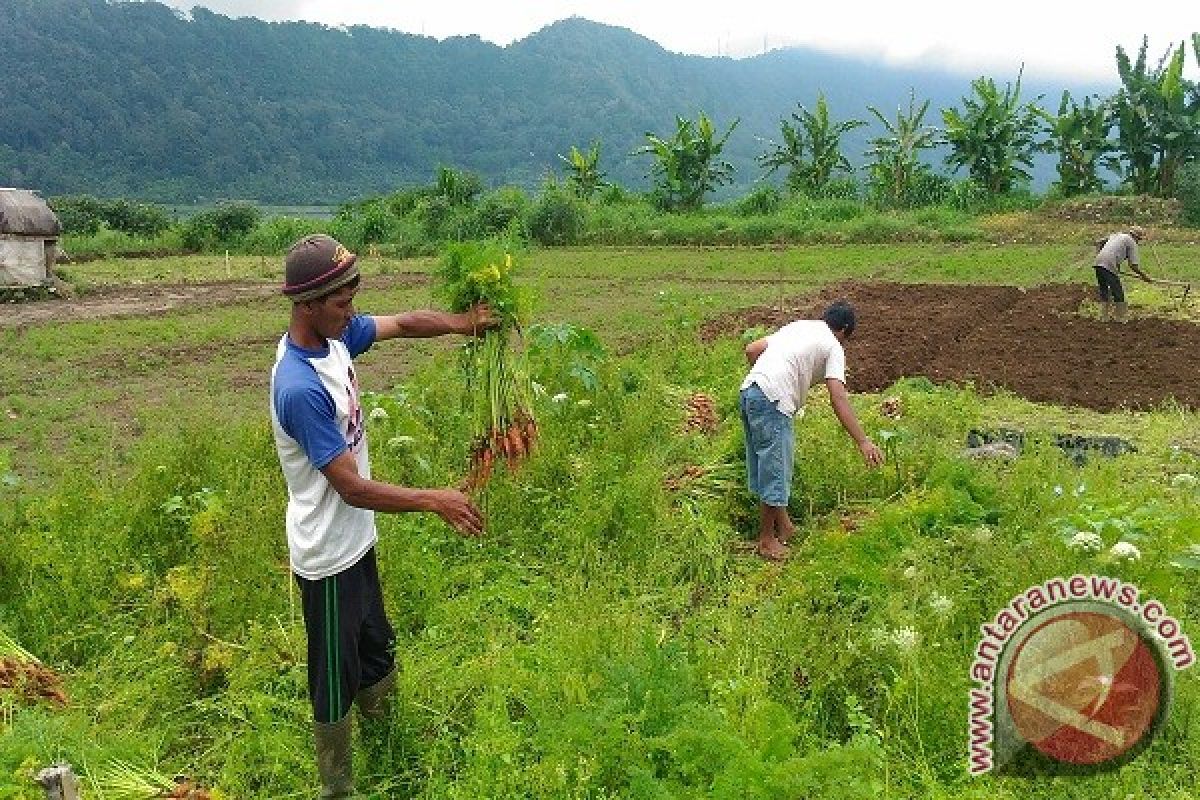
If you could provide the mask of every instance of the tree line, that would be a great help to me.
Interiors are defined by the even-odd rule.
[[[1134,193],[1171,197],[1197,179],[1192,168],[1200,158],[1200,85],[1182,78],[1188,45],[1182,42],[1152,68],[1147,61],[1148,41],[1145,37],[1134,61],[1118,46],[1117,63],[1122,87],[1110,97],[1086,97],[1080,102],[1064,90],[1055,113],[1039,105],[1041,98],[1021,99],[1021,76],[1002,90],[991,77],[978,77],[959,107],[943,109],[941,130],[926,123],[930,101],[918,103],[914,92],[892,118],[873,105],[867,107],[886,132],[870,140],[865,183],[866,196],[880,207],[906,208],[938,201],[954,188],[949,175],[937,173],[925,154],[941,144],[950,147],[944,163],[953,170],[965,170],[976,190],[1000,196],[1027,184],[1036,153],[1054,153],[1058,178],[1051,191],[1067,197],[1104,190],[1101,168],[1115,174],[1124,188]],[[767,149],[756,158],[767,176],[783,171],[788,192],[810,196],[855,195],[859,189],[851,165],[842,148],[843,135],[868,123],[860,119],[835,120],[822,93],[811,111],[801,103],[791,117],[780,120],[778,140],[766,140]],[[738,122],[737,118],[722,132],[703,111],[695,121],[677,116],[675,131],[669,137],[647,132],[645,145],[634,152],[653,156],[654,194],[663,208],[688,210],[701,207],[707,194],[732,180],[734,168],[721,154]],[[584,151],[574,148],[562,158],[569,168],[571,184],[581,196],[588,197],[599,187],[599,143]],[[1191,51],[1200,66],[1200,34],[1192,34]]]

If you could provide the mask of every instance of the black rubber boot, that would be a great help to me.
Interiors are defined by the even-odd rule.
[[[394,668],[385,677],[376,683],[359,691],[354,700],[365,720],[382,720],[387,717],[390,709],[390,695],[395,685],[396,679],[396,669]]]
[[[393,723],[391,719],[391,694],[396,682],[396,672],[394,668],[385,678],[370,686],[360,690],[355,698],[361,716],[360,737],[365,756],[366,779],[380,786],[388,784],[396,779],[396,767],[393,757]]]
[[[352,716],[348,714],[342,720],[331,724],[314,722],[314,735],[318,769],[321,785],[320,798],[349,798],[356,797],[353,785]]]

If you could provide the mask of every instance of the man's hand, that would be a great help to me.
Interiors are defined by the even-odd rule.
[[[494,314],[490,306],[486,303],[480,303],[471,307],[464,315],[464,328],[463,333],[467,335],[480,335],[499,326],[501,322],[500,318]]]
[[[884,462],[884,457],[883,453],[878,446],[868,438],[865,438],[857,444],[867,466],[872,469],[881,466]]]
[[[463,535],[472,538],[480,536],[483,531],[483,516],[466,495],[459,491],[451,489],[431,490],[432,511]]]

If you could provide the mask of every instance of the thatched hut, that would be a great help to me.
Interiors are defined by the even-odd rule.
[[[60,222],[45,200],[33,191],[0,187],[0,286],[12,286],[25,287],[50,284],[53,278],[53,270],[61,228]]]

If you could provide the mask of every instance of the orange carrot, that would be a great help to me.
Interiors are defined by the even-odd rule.
[[[526,455],[526,450],[525,443],[521,435],[521,431],[517,424],[512,424],[507,431],[507,437],[510,450],[514,461],[518,460]]]

